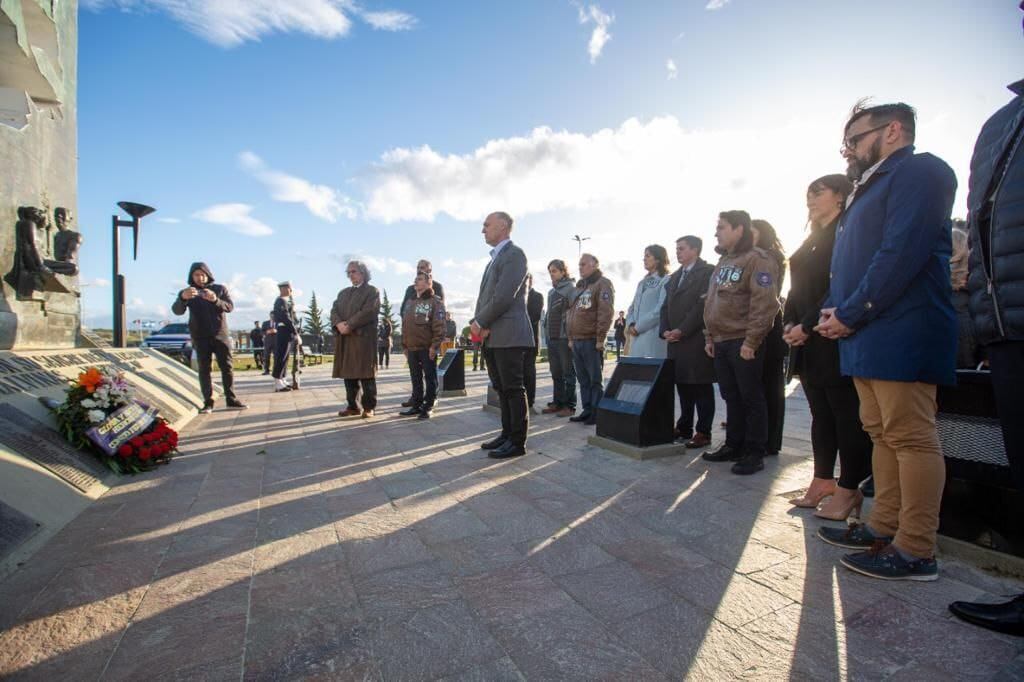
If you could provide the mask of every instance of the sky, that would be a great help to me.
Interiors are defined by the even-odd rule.
[[[193,261],[204,260],[236,300],[230,326],[242,330],[267,317],[281,279],[293,282],[297,307],[305,310],[313,293],[326,309],[347,283],[343,265],[355,257],[369,265],[373,284],[400,300],[420,257],[430,259],[459,326],[469,323],[488,251],[479,229],[488,211],[504,210],[516,219],[512,238],[527,254],[538,290],[547,291],[546,264],[564,258],[578,274],[578,234],[616,286],[616,309],[626,309],[641,275],[644,246],[661,243],[672,254],[676,238],[690,233],[703,238],[709,261],[718,211],[741,208],[774,224],[790,253],[806,235],[806,186],[820,175],[845,171],[839,148],[848,111],[862,97],[909,103],[918,110],[917,149],[934,153],[951,165],[960,183],[953,215],[964,216],[970,155],[981,124],[1012,96],[1005,86],[1023,76],[1024,39],[1017,1],[991,0],[707,0],[619,1],[519,0],[512,2],[381,0],[80,0],[78,81],[79,161],[78,228],[86,238],[80,253],[83,324],[101,329],[111,326],[110,221],[121,199],[155,206],[158,212],[143,220],[138,262],[130,258],[130,231],[123,230],[122,272],[127,278],[128,320],[174,321],[169,309]]]

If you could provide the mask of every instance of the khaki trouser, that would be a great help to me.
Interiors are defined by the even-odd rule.
[[[941,499],[945,480],[945,466],[936,431],[936,386],[931,384],[854,378],[860,402],[860,416],[865,430],[873,441],[872,467],[875,487],[874,505],[867,523],[875,533],[895,536],[894,545],[917,558],[934,557]]]

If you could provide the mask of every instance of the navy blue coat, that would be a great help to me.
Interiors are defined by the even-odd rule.
[[[896,381],[954,384],[958,321],[952,305],[949,261],[951,254],[951,212],[957,183],[953,171],[945,162],[931,154],[915,154],[912,145],[893,152],[864,184],[859,186],[838,227],[831,268],[830,294],[824,307],[836,307],[837,318],[855,331],[852,335],[840,341],[840,367],[844,376]]]

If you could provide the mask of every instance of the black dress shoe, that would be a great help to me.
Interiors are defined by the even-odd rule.
[[[504,436],[500,435],[493,440],[482,443],[480,447],[485,450],[494,450],[498,449],[509,440]]]
[[[734,448],[725,443],[715,450],[711,451],[706,451],[702,454],[702,458],[707,461],[714,462],[737,461],[741,459],[743,455],[742,449]]]
[[[585,422],[590,419],[593,415],[593,413],[589,411],[584,411],[577,415],[570,417],[569,420],[571,422]]]
[[[502,446],[488,453],[489,458],[502,459],[525,455],[525,448],[514,444],[510,441],[506,440]]]
[[[988,629],[1016,636],[1024,636],[1024,593],[1007,602],[988,604],[959,601],[951,603],[948,608],[957,617],[972,624]]]
[[[420,420],[426,420],[431,418],[431,409],[423,409],[419,411],[418,418]]]
[[[414,416],[420,414],[420,408],[415,406],[399,412],[399,416]]]

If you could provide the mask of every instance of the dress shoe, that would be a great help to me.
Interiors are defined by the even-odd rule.
[[[427,409],[424,409],[419,412],[418,417],[419,420],[426,420],[431,418],[431,410]]]
[[[685,442],[685,448],[692,449],[700,448],[709,446],[711,444],[711,440],[709,436],[701,433],[696,433],[694,436]]]
[[[565,407],[556,412],[556,416],[561,417],[572,417],[575,413],[575,408]]]
[[[487,456],[497,459],[502,459],[525,455],[525,448],[514,444],[510,441],[506,441],[502,446],[489,452]]]
[[[401,416],[417,416],[421,411],[421,407],[414,406],[404,410],[400,411],[399,414]]]
[[[348,408],[338,412],[338,416],[343,417],[359,416],[362,412],[357,408]]]
[[[401,403],[401,407],[411,407],[415,405],[414,401],[410,399],[405,401]]]
[[[726,444],[724,444],[715,450],[711,451],[706,451],[702,454],[702,458],[707,461],[715,462],[738,461],[743,455],[742,449],[735,448]]]
[[[285,386],[283,387],[277,388],[276,387],[275,392],[289,392],[292,390],[290,386]]]
[[[236,399],[231,399],[226,401],[227,408],[238,410],[243,410],[248,409],[248,405],[243,403]]]
[[[554,405],[550,405],[541,411],[542,414],[555,414],[561,411],[562,409],[561,407]]]
[[[858,490],[854,490],[852,495],[848,494],[852,491],[847,491],[843,495],[843,499],[838,499],[838,493],[832,496],[830,501],[814,512],[814,516],[825,519],[837,521],[844,521],[853,514],[859,519],[864,498],[863,494]]]
[[[972,624],[995,631],[1017,636],[1024,636],[1024,593],[1007,602],[990,604],[959,601],[951,603],[948,608],[957,617]]]
[[[751,475],[764,469],[763,456],[760,454],[746,453],[742,458],[735,462],[731,468],[732,473],[738,475]]]
[[[570,422],[585,422],[590,419],[593,415],[593,413],[585,410],[579,414],[571,417],[569,419]]]
[[[509,440],[504,436],[500,435],[492,440],[482,443],[480,447],[485,450],[494,450],[499,448]]]

